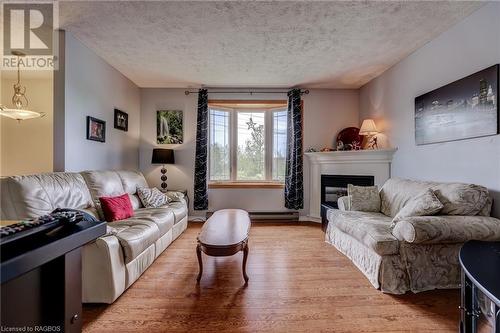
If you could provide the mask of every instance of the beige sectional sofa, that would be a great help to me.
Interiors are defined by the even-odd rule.
[[[326,234],[326,241],[334,246],[353,261],[356,266],[364,273],[374,287],[386,293],[402,294],[408,291],[419,292],[434,289],[458,288],[460,281],[460,269],[458,259],[458,252],[463,243],[470,240],[500,241],[500,220],[490,216],[492,201],[486,188],[470,184],[426,182],[394,178],[388,180],[380,190],[381,212],[350,211],[349,197],[339,198],[339,209],[331,209],[328,213],[329,223]],[[410,201],[428,189],[432,190],[444,206],[435,216],[413,216],[407,217],[392,225],[393,218]]]
[[[71,173],[67,172],[8,177],[1,180],[1,219],[31,218],[49,213],[57,208],[70,208],[84,210],[98,219],[98,198],[102,196],[115,196],[128,192],[134,209],[134,216],[124,220],[108,223],[107,234],[84,247],[82,252],[83,278],[83,301],[89,303],[113,303],[187,227],[188,211],[186,200],[182,199],[160,208],[144,208],[136,192],[137,187],[149,187],[141,172],[131,171],[86,171],[79,173]]]

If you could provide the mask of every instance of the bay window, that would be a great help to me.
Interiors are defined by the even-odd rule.
[[[273,104],[257,103],[253,101],[252,104],[244,103],[223,104],[219,103],[209,103],[209,181],[218,183],[229,182],[252,183],[280,183],[284,182],[287,139],[287,117],[286,102],[282,102]]]

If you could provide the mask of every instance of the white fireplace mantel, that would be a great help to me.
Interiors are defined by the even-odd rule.
[[[385,181],[390,178],[390,173],[392,158],[397,149],[378,149],[376,150],[364,150],[344,151],[322,152],[309,152],[305,154],[309,162],[309,184],[310,188],[309,195],[310,201],[309,210],[309,218],[316,220],[320,220],[321,192],[321,175],[359,175],[374,176],[375,185],[382,186]]]

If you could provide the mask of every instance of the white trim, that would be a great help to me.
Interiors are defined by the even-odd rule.
[[[265,149],[265,181],[272,181],[272,162],[273,144],[274,146],[273,137],[273,117],[274,113],[267,109],[264,115],[265,119],[264,129],[265,133],[264,141]]]
[[[391,162],[394,154],[397,150],[397,148],[392,149],[363,150],[342,151],[324,152],[306,152],[304,155],[309,158],[311,162],[319,164],[344,163],[372,163],[377,162],[384,163]]]

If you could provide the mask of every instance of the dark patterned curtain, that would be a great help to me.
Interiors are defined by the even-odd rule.
[[[287,120],[288,124],[287,137],[287,156],[286,163],[285,186],[285,207],[291,209],[303,209],[303,158],[302,151],[303,147],[302,140],[302,123],[301,98],[300,89],[293,89],[288,92],[288,103]]]
[[[198,96],[197,128],[196,139],[195,167],[194,180],[194,201],[193,205],[195,210],[204,210],[208,209],[207,177],[208,140],[208,93],[206,89],[200,89]]]

